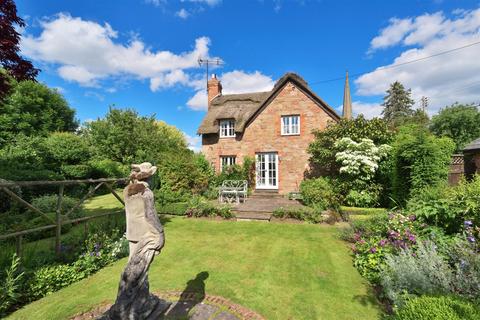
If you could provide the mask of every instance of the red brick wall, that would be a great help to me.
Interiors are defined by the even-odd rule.
[[[220,155],[236,155],[237,164],[241,164],[243,157],[248,156],[253,158],[257,152],[277,152],[279,157],[279,193],[286,193],[297,190],[308,167],[309,154],[307,152],[307,148],[314,138],[312,130],[325,128],[328,121],[332,121],[331,117],[320,107],[289,81],[275,98],[246,128],[243,134],[234,138],[218,138],[217,134],[206,135],[202,136],[202,151],[208,160],[214,165],[218,173],[220,166]],[[300,135],[292,136],[281,136],[281,115],[300,115]]]

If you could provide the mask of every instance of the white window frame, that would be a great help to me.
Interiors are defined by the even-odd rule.
[[[220,156],[220,171],[222,172],[226,167],[231,166],[236,164],[236,156],[228,155],[230,156]]]
[[[284,115],[286,116],[281,116],[281,135],[286,135],[284,136],[293,135],[300,135],[300,115]]]
[[[235,128],[235,120],[231,119],[227,119],[229,120],[220,120],[219,125],[220,134],[220,138],[236,137]]]

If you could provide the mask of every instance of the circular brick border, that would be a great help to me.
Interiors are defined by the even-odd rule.
[[[225,298],[206,294],[201,303],[212,304],[224,309],[239,317],[243,320],[267,320],[257,313],[240,305],[236,304]],[[152,292],[157,296],[168,301],[172,301],[173,302],[179,300],[181,295],[182,300],[198,301],[198,293],[193,292],[169,291],[167,292]],[[94,319],[100,316],[108,310],[112,304],[104,302],[89,311],[76,315],[69,319],[74,320],[79,320]]]

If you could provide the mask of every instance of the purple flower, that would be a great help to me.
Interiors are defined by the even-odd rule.
[[[416,239],[414,235],[412,234],[411,233],[408,237],[408,238],[411,242],[415,242]]]
[[[468,236],[467,239],[469,242],[474,243],[476,241],[474,237],[472,236]]]
[[[413,222],[414,221],[416,220],[416,215],[413,215],[413,214],[409,216],[409,220]]]
[[[377,251],[376,247],[372,247],[371,249],[370,247],[370,252],[372,253],[376,253]]]
[[[381,239],[379,242],[379,246],[383,247],[387,244],[388,240],[386,239]]]
[[[467,228],[469,228],[473,226],[473,225],[472,221],[468,220],[467,220],[465,221],[464,222],[464,226]]]

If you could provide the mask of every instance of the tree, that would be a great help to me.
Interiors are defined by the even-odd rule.
[[[465,146],[467,144],[480,137],[480,112],[477,106],[470,104],[460,104],[456,103],[441,109],[438,115],[433,116],[430,128],[433,133],[438,136],[449,136],[455,143],[457,151],[461,151]]]
[[[404,205],[410,196],[428,186],[433,186],[447,181],[451,156],[454,150],[455,146],[454,142],[448,137],[439,138],[430,133],[427,128],[417,125],[407,125],[399,128],[399,131],[392,145],[392,172],[393,197],[399,205]]]
[[[338,175],[339,165],[336,161],[335,154],[340,151],[335,145],[337,141],[343,138],[349,138],[357,142],[364,138],[372,140],[375,145],[387,144],[393,139],[393,134],[389,129],[387,124],[384,120],[377,118],[367,120],[361,115],[356,118],[351,120],[341,119],[336,123],[330,123],[325,130],[314,131],[315,139],[309,146],[308,151],[311,155],[310,160],[313,170],[310,174],[314,176],[323,175]]]
[[[147,117],[139,115],[136,111],[129,109],[124,110],[111,108],[105,118],[93,121],[86,124],[85,134],[97,157],[104,159],[108,159],[126,164],[148,161],[156,164],[166,152],[174,152],[178,154],[191,151],[187,149],[187,144],[183,135],[177,128],[157,122],[153,116]]]
[[[13,139],[16,135],[21,134],[29,136],[37,135],[46,137],[49,133],[57,131],[73,131],[77,128],[78,124],[74,117],[75,113],[74,109],[70,108],[64,97],[55,90],[49,88],[43,84],[32,81],[15,82],[15,83],[9,95],[0,104],[0,146],[4,145]]]
[[[40,70],[34,68],[31,62],[22,58],[18,53],[19,49],[20,34],[17,32],[16,26],[21,28],[25,27],[25,22],[17,14],[16,6],[13,0],[2,0],[0,4],[0,63],[7,73],[18,81],[27,80],[34,80]],[[9,78],[6,73],[0,73],[0,98],[5,97],[11,86],[10,83]]]
[[[384,101],[382,105],[384,108],[382,112],[383,118],[391,125],[395,127],[402,123],[405,119],[414,114],[413,108],[414,101],[411,97],[411,89],[406,90],[400,82],[396,81],[389,86],[391,87],[387,91],[387,95],[383,99]]]

